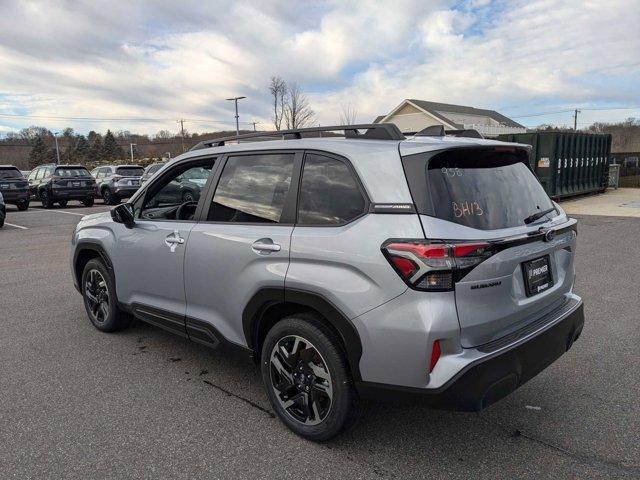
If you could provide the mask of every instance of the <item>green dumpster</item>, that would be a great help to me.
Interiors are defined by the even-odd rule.
[[[608,170],[611,145],[611,135],[606,134],[573,133],[553,132],[526,133],[499,135],[498,140],[532,145],[531,166],[545,190],[553,198],[559,198],[588,193],[605,191],[608,183]]]

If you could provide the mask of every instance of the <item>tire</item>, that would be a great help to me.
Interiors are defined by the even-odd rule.
[[[85,207],[91,207],[93,206],[95,201],[94,198],[90,198],[83,200],[82,203]]]
[[[183,203],[196,201],[195,200],[195,198],[192,192],[190,191],[185,191],[182,196],[182,199]]]
[[[117,300],[114,281],[109,271],[101,259],[93,259],[87,262],[83,271],[81,287],[85,308],[90,321],[99,330],[106,332],[113,332],[125,329],[131,324],[131,316],[119,308]]]
[[[19,202],[18,202],[16,206],[19,211],[26,211],[29,207],[29,201],[27,200]]]
[[[40,191],[40,197],[42,205],[43,208],[47,209],[51,209],[53,206],[53,201],[50,194],[45,190]]]
[[[103,200],[106,205],[116,205],[120,203],[120,199],[115,195],[111,192],[111,190],[107,187],[102,190],[102,196]]]
[[[314,314],[303,313],[287,317],[276,323],[268,333],[262,346],[261,365],[263,381],[272,406],[283,423],[296,434],[307,439],[319,442],[329,440],[342,431],[353,417],[356,397],[350,372],[338,337]],[[287,352],[292,358],[288,361],[283,352]]]
[[[59,206],[63,208],[64,208],[68,205],[68,201],[66,200],[62,200],[58,201]]]

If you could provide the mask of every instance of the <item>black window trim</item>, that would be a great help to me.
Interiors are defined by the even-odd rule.
[[[216,174],[220,164],[221,155],[210,154],[194,157],[190,157],[177,162],[170,167],[159,177],[152,182],[148,182],[126,203],[133,205],[139,201],[146,202],[147,195],[153,186],[161,182],[177,170],[187,165],[191,168],[210,161],[214,162],[211,173],[203,189],[203,193],[199,199],[195,214],[191,220],[165,219],[160,218],[154,219],[135,218],[135,222],[162,222],[197,223],[204,205],[203,200],[206,197],[213,178]]]
[[[298,192],[304,150],[300,149],[262,149],[258,150],[250,150],[235,152],[226,152],[221,155],[219,159],[219,165],[205,195],[205,202],[202,209],[197,214],[198,222],[206,224],[262,226],[283,226],[291,227],[295,226],[295,220],[297,209],[298,196],[294,192]],[[277,223],[253,222],[235,222],[213,221],[207,219],[210,208],[223,171],[229,157],[267,155],[269,154],[277,155],[288,154],[294,156],[291,183],[283,208],[281,216],[281,221]]]
[[[356,221],[370,213],[371,202],[367,192],[360,178],[352,164],[348,158],[327,151],[312,149],[306,149],[304,152],[304,159],[299,173],[299,177],[295,216],[295,227],[326,228],[337,228],[346,226]],[[302,176],[304,173],[304,165],[307,155],[317,155],[324,156],[340,162],[347,166],[348,169],[355,181],[359,191],[364,201],[363,211],[357,216],[345,222],[330,224],[299,224],[298,217],[299,212],[297,207],[300,203]]]

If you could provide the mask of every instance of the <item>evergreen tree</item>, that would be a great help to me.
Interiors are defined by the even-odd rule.
[[[76,161],[82,164],[86,164],[90,153],[90,146],[87,140],[84,135],[76,135],[76,139],[73,148],[73,156]]]
[[[32,169],[42,164],[50,162],[52,153],[55,157],[55,152],[51,152],[49,148],[45,144],[41,136],[36,136],[34,141],[33,146],[29,155],[29,168]]]
[[[121,146],[117,144],[117,142],[114,136],[110,130],[108,130],[104,138],[103,146],[102,151],[102,158],[112,161],[124,158],[124,152]]]
[[[103,154],[102,149],[103,145],[102,138],[100,134],[93,131],[88,132],[88,142],[89,146],[88,157],[88,161],[93,162],[97,162],[103,160],[102,155]]]

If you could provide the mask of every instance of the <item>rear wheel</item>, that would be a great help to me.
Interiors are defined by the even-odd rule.
[[[58,200],[58,205],[59,203],[60,207],[64,208],[68,205],[68,201],[66,200],[60,200],[59,202]]]
[[[318,317],[312,314],[298,314],[281,320],[269,331],[263,345],[261,357],[262,376],[271,404],[281,420],[295,433],[305,438],[315,441],[325,441],[337,435],[345,426],[353,413],[355,396],[352,381],[345,357],[337,337]]]
[[[115,205],[119,203],[119,198],[115,195],[113,194],[109,188],[104,188],[102,192],[102,196],[103,200],[106,205]]]
[[[19,211],[25,211],[28,209],[29,205],[29,201],[27,200],[25,200],[18,202],[17,205],[16,205]]]
[[[47,190],[43,190],[40,194],[41,204],[42,202],[42,207],[46,209],[49,209],[53,207],[53,201],[50,194]]]
[[[89,318],[92,323],[97,329],[107,332],[112,332],[124,329],[130,325],[131,320],[131,316],[118,307],[114,283],[110,273],[104,264],[101,259],[91,259],[85,266],[82,277],[82,292],[86,311]]]
[[[192,192],[190,191],[185,191],[183,194],[183,203],[196,201],[195,200],[195,198]]]
[[[92,207],[94,204],[94,198],[88,198],[82,201],[82,202],[85,207]]]

